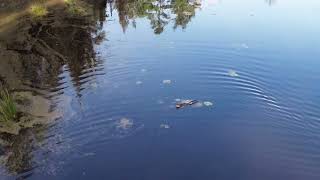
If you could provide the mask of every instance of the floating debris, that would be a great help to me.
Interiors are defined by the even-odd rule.
[[[199,101],[195,100],[183,100],[177,103],[176,104],[176,108],[178,109],[189,105],[193,105],[197,103]]]
[[[117,127],[123,129],[128,129],[132,127],[133,125],[133,121],[129,119],[125,118],[124,118],[120,119],[120,120]]]
[[[140,85],[144,82],[141,81],[138,81],[137,80],[136,85]]]
[[[162,124],[161,123],[160,128],[166,129],[169,129],[171,127],[167,124]]]
[[[171,84],[173,82],[170,80],[163,80],[162,83],[165,84]]]
[[[164,104],[164,101],[163,100],[159,100],[158,99],[157,104]]]
[[[238,77],[239,76],[237,72],[233,70],[229,70],[228,75],[232,77]]]
[[[86,157],[89,156],[95,156],[96,154],[92,152],[88,152],[90,153],[85,153],[82,155]]]
[[[206,106],[213,106],[213,103],[208,101],[206,101],[202,103]]]
[[[90,86],[95,89],[99,88],[98,87],[98,84],[96,83],[91,83]]]

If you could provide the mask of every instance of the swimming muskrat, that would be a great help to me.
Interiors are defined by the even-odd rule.
[[[198,101],[196,100],[183,100],[181,101],[177,103],[176,102],[176,107],[177,109],[181,108],[185,106],[196,104]]]

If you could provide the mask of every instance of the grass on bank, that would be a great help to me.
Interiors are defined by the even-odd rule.
[[[85,15],[86,13],[86,11],[84,7],[82,7],[81,3],[76,0],[64,0],[65,4],[68,6],[68,10],[71,14],[78,15]]]
[[[14,101],[12,96],[9,94],[8,90],[1,90],[0,93],[0,122],[10,122],[15,120],[17,116],[17,109]]]
[[[48,14],[48,10],[47,9],[44,5],[39,4],[35,4],[31,6],[30,12],[33,16],[38,17],[42,17]]]

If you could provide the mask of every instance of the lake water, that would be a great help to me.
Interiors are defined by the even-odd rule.
[[[80,18],[56,20],[53,12],[36,23],[24,22],[7,28],[2,34],[16,32],[15,27],[23,27],[31,36],[40,39],[30,44],[31,50],[15,46],[11,48],[10,44],[16,36],[4,36],[8,43],[7,50],[2,53],[0,77],[17,87],[23,86],[41,93],[53,103],[52,109],[63,109],[63,115],[45,126],[24,130],[12,140],[14,145],[7,148],[9,159],[2,164],[0,179],[61,180],[81,179],[142,180],[271,180],[320,180],[320,84],[320,25],[317,20],[320,16],[320,1],[314,0],[303,1],[293,0],[214,0],[192,1],[119,0],[111,2],[104,1],[87,3],[93,5],[89,15],[93,17],[94,25]],[[176,103],[186,99],[198,100],[196,105],[175,109]],[[42,47],[55,50],[55,55],[65,60],[58,63]],[[4,60],[12,50],[21,58],[15,61]],[[92,28],[84,30],[79,25]],[[68,26],[60,25],[66,22]]]

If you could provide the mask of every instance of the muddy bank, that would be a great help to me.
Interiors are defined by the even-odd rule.
[[[40,17],[35,17],[30,11],[30,7],[35,3],[39,3],[40,1],[29,0],[21,2],[5,0],[0,2],[0,18],[4,20],[0,22],[0,89],[8,89],[13,97],[18,109],[19,115],[17,120],[9,123],[0,123],[0,163],[4,168],[6,172],[0,172],[2,174],[18,174],[32,169],[35,165],[33,151],[35,147],[42,143],[43,139],[49,127],[66,114],[70,114],[72,110],[71,106],[72,98],[64,93],[65,81],[64,68],[68,69],[69,74],[75,92],[79,98],[86,82],[84,81],[83,74],[101,66],[95,55],[94,46],[105,34],[100,32],[101,20],[105,20],[105,8],[97,8],[97,3],[106,3],[102,1],[72,1],[68,4],[63,0],[53,0],[41,1],[41,7],[46,7],[45,14]]]
[[[53,108],[50,100],[40,95],[36,95],[31,92],[24,91],[20,92],[13,92],[12,95],[14,98],[18,112],[16,120],[7,122],[0,122],[0,133],[12,134],[13,135],[18,135],[21,130],[34,127],[38,125],[46,125],[51,123],[63,116],[67,109],[71,112],[71,98],[66,96],[59,97],[61,100],[58,108]]]
[[[94,63],[94,54],[91,33],[95,31],[96,22],[91,16],[75,14],[70,13],[66,5],[59,5],[48,8],[48,15],[41,18],[32,18],[31,15],[23,17],[21,20],[16,22],[18,26],[5,33],[0,33],[0,46],[1,70],[0,75],[11,88],[17,89],[26,88],[22,85],[32,86],[38,89],[48,89],[59,86],[59,74],[61,74],[63,65],[69,64],[75,75],[80,74],[83,66],[87,63]],[[88,12],[91,6],[88,5]]]
[[[10,133],[17,134],[20,128],[28,127],[32,127],[32,125],[41,123],[40,119],[46,119],[42,117],[51,117],[48,119],[56,119],[59,113],[52,113],[50,101],[48,97],[51,93],[59,90],[61,85],[61,79],[59,76],[62,72],[63,66],[68,65],[75,80],[75,85],[80,84],[80,76],[84,68],[88,64],[95,64],[94,60],[93,41],[91,35],[95,28],[95,21],[88,16],[69,13],[67,5],[61,5],[56,7],[50,7],[48,16],[40,18],[33,18],[29,16],[18,22],[18,26],[0,41],[0,78],[6,88],[14,91],[13,94],[17,101],[24,101],[23,105],[18,105],[19,111],[26,115],[26,118],[20,118],[18,123],[1,125],[0,131]]]

